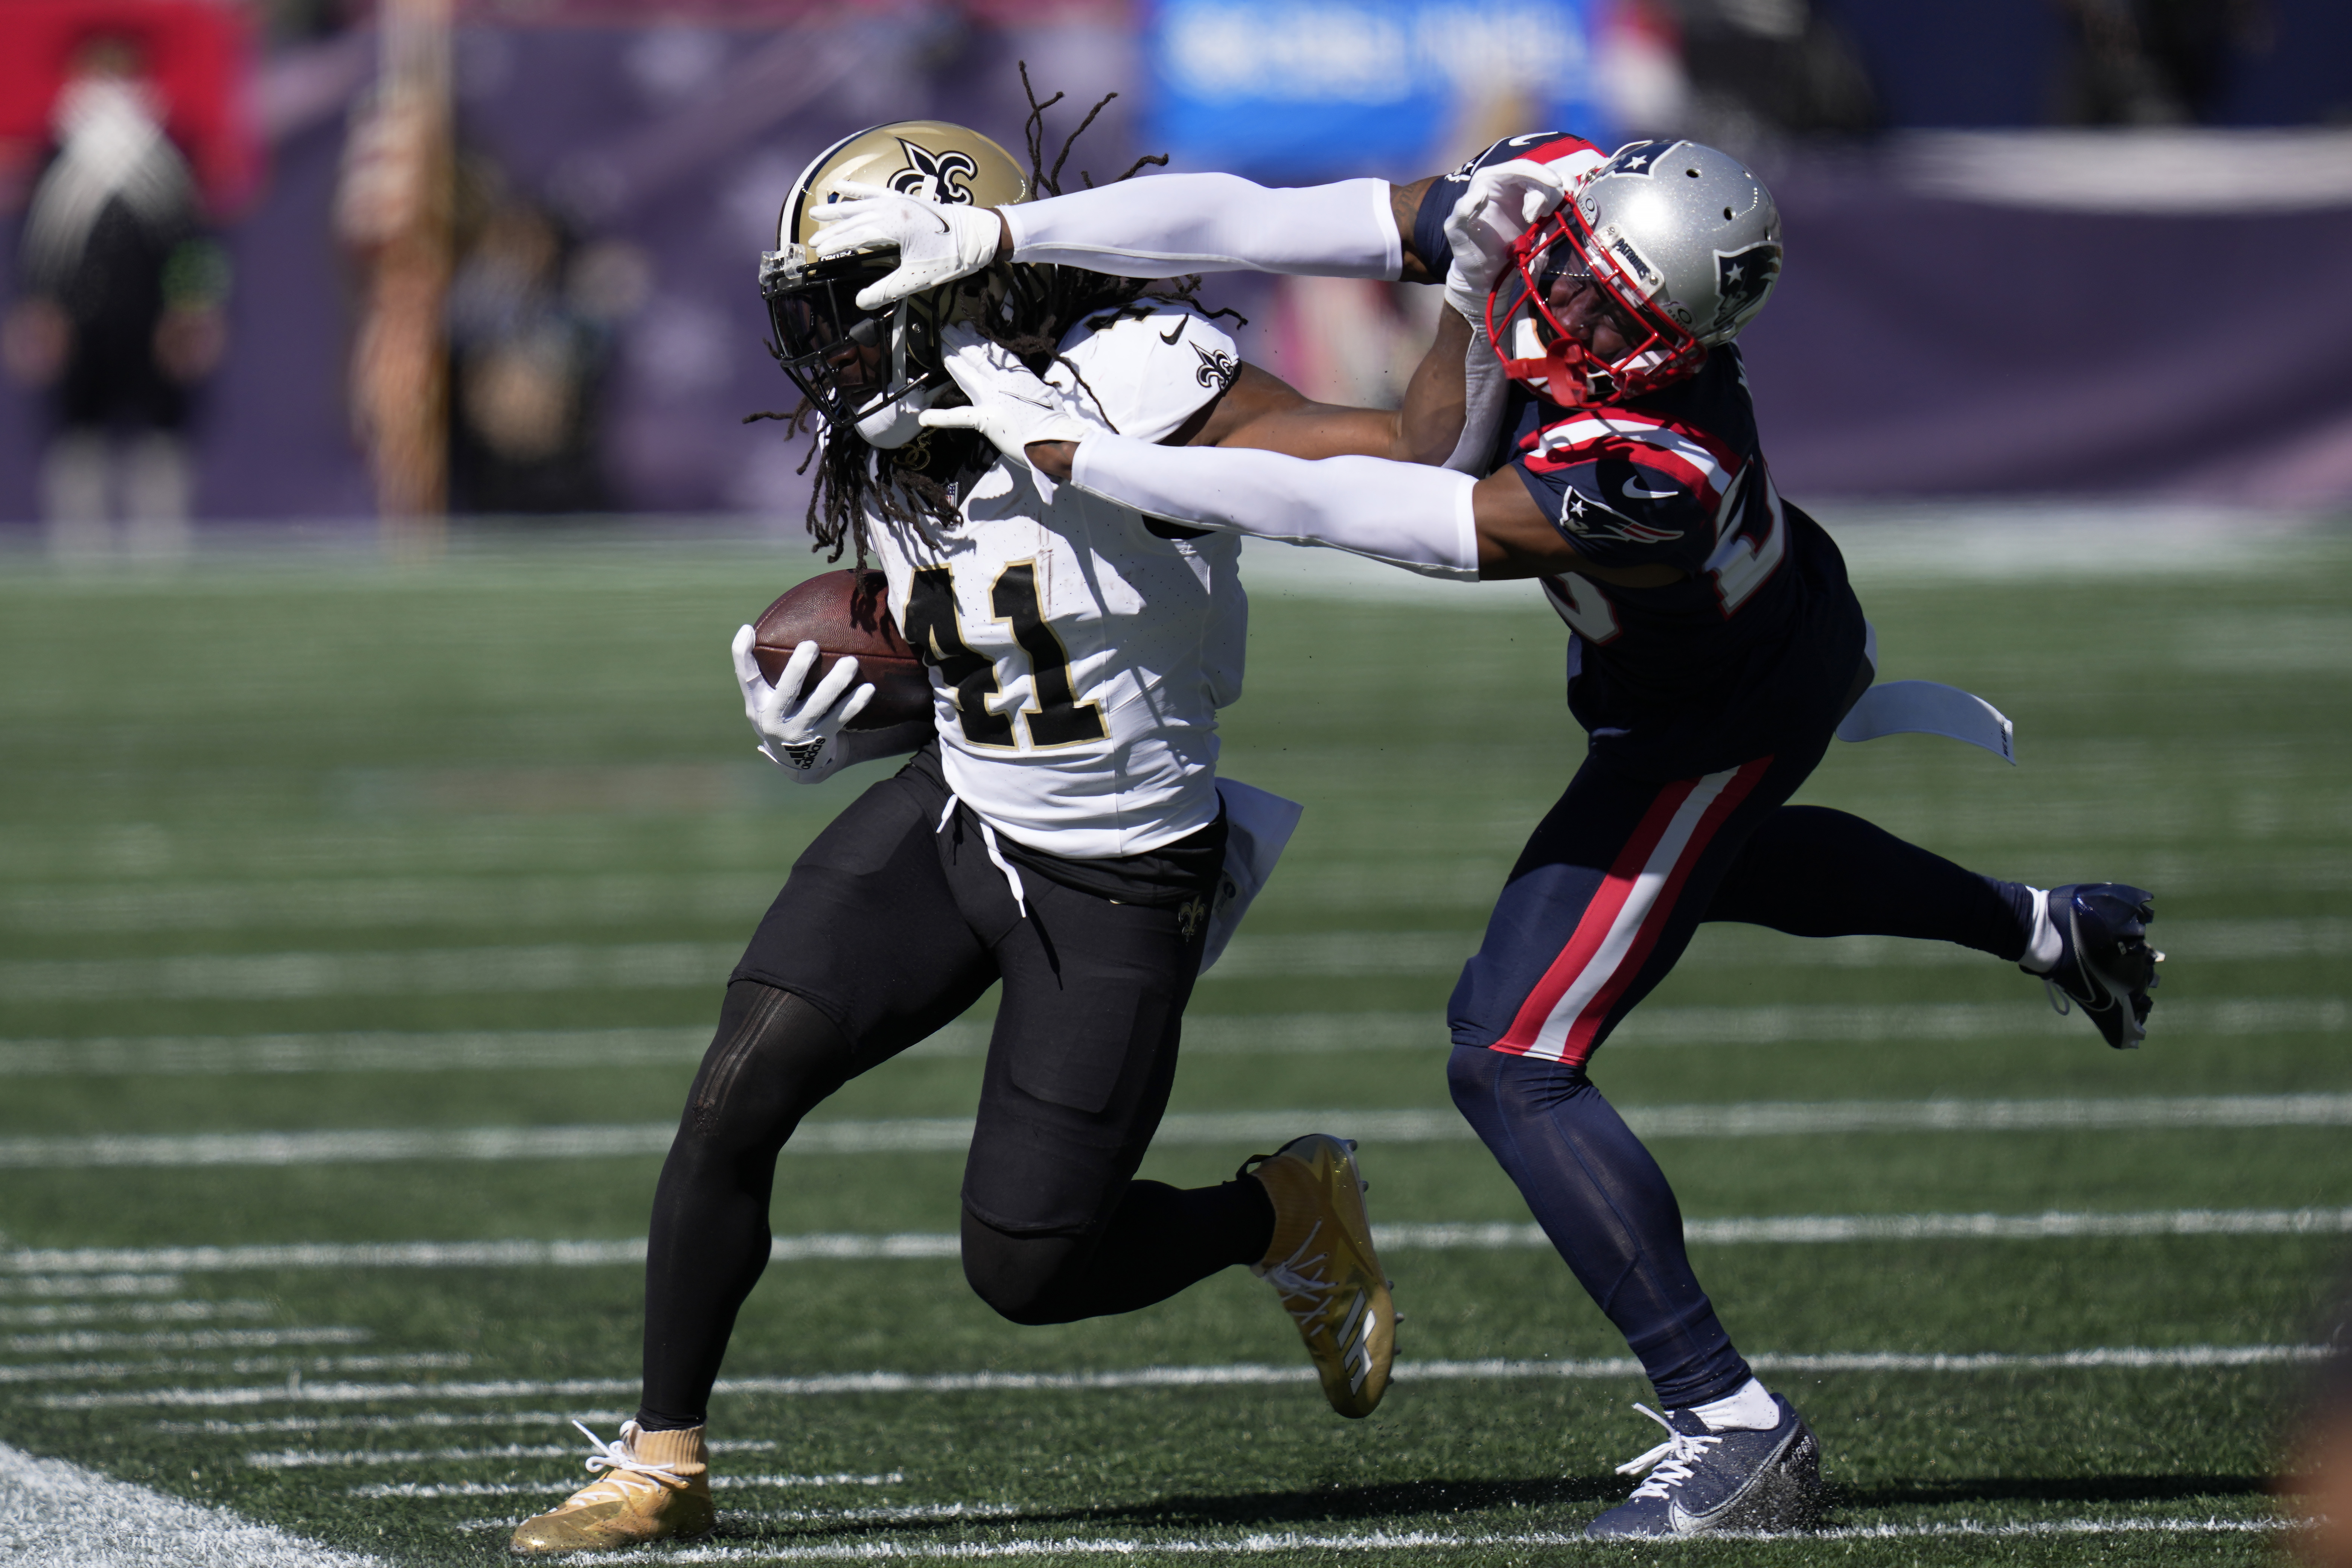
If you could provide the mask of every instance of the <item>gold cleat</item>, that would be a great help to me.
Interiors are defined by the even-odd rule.
[[[1331,1406],[1345,1417],[1368,1416],[1380,1403],[1390,1379],[1396,1317],[1388,1281],[1374,1250],[1352,1144],[1325,1134],[1310,1134],[1289,1142],[1273,1155],[1255,1156],[1243,1167],[1264,1186],[1274,1205],[1276,1219],[1268,1252],[1253,1271],[1274,1285],[1301,1333]]]
[[[611,1472],[584,1487],[554,1510],[524,1521],[511,1537],[510,1552],[530,1554],[616,1550],[662,1540],[686,1539],[708,1533],[715,1525],[715,1509],[710,1496],[702,1427],[644,1433],[634,1420],[624,1424],[617,1440],[606,1445],[578,1421],[573,1422],[593,1447],[585,1468]]]

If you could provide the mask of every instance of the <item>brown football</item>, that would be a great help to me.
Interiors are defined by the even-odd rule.
[[[902,636],[888,611],[885,574],[841,570],[820,574],[793,588],[773,601],[755,622],[755,655],[762,674],[776,681],[797,646],[803,641],[815,641],[822,653],[808,687],[824,678],[842,655],[854,655],[858,661],[858,680],[875,685],[875,697],[848,728],[877,729],[933,715],[933,697],[928,671]]]

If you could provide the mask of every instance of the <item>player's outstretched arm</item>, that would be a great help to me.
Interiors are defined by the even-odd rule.
[[[1185,173],[1145,177],[999,209],[939,206],[877,187],[843,186],[853,197],[818,208],[812,216],[824,227],[812,247],[821,258],[874,247],[897,247],[902,260],[897,270],[858,292],[857,306],[869,310],[961,277],[999,260],[1076,267],[1117,276],[1152,278],[1184,274],[1235,271],[1429,281],[1436,280],[1411,252],[1412,226],[1419,198],[1404,205],[1386,180],[1362,179],[1303,188],[1266,188],[1229,173]]]
[[[1341,454],[1373,445],[1383,425],[1394,435],[1398,415],[1311,404],[1271,375],[1244,373],[1202,414],[1158,444],[1107,433],[1072,437],[1060,394],[1008,353],[964,329],[950,329],[947,366],[971,406],[925,412],[929,428],[967,428],[983,433],[1010,459],[1054,483],[1069,481],[1118,503],[1185,524],[1297,543],[1334,546],[1429,576],[1461,580],[1585,571],[1603,581],[1649,587],[1681,575],[1672,569],[1593,567],[1570,546],[1512,471],[1484,481],[1440,466],[1360,455],[1328,455],[1316,441],[1328,440]]]
[[[1678,580],[1684,573],[1669,566],[1601,567],[1588,560],[1570,544],[1512,468],[1482,480],[1445,468],[1357,455],[1308,460],[1263,449],[1175,447],[1112,435],[1090,435],[1081,443],[1041,443],[1027,449],[1037,469],[1125,506],[1188,525],[1342,549],[1426,575],[1461,580],[1506,580],[1577,572],[1621,587],[1655,587]]]
[[[1563,198],[1562,176],[1549,165],[1509,161],[1480,169],[1471,177],[1444,225],[1447,253],[1446,301],[1430,348],[1415,369],[1402,409],[1393,413],[1314,404],[1270,376],[1248,368],[1175,444],[1259,448],[1310,459],[1351,455],[1443,465],[1477,476],[1487,466],[1509,389],[1501,363],[1486,340],[1484,301],[1507,263],[1513,242]]]

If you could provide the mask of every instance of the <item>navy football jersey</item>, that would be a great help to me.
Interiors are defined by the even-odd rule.
[[[1569,656],[1570,708],[1597,747],[1661,778],[1708,771],[1763,755],[1833,723],[1853,693],[1864,649],[1864,622],[1835,546],[1817,524],[1779,497],[1761,451],[1739,350],[1728,344],[1711,351],[1698,371],[1652,394],[1601,407],[1566,409],[1516,383],[1486,474],[1512,468],[1570,546],[1598,567],[1673,566],[1686,575],[1666,587],[1628,590],[1570,572],[1542,580],[1546,595],[1573,633]],[[1451,178],[1436,183],[1416,216],[1414,247],[1434,274],[1451,263],[1442,226],[1461,190]],[[1571,156],[1591,144],[1548,131],[1499,142],[1464,168],[1538,151]]]

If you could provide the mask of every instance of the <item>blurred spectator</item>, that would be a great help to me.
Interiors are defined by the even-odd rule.
[[[602,405],[618,325],[641,306],[650,283],[650,267],[635,248],[615,241],[576,245],[552,213],[512,191],[495,166],[478,156],[461,168],[457,231],[458,259],[447,307],[453,390],[451,432],[452,501],[457,511],[507,513],[573,513],[610,509],[614,499],[600,461]]]
[[[2236,54],[2265,46],[2270,18],[2264,0],[2058,0],[2074,34],[2058,118],[2062,122],[2080,124],[2173,124],[2207,120],[2222,91]]]
[[[120,517],[127,546],[146,550],[184,545],[194,478],[185,436],[195,388],[217,365],[226,344],[226,254],[202,228],[198,193],[186,160],[167,138],[135,44],[103,37],[80,47],[52,113],[56,148],[36,185],[23,231],[18,289],[0,342],[10,371],[29,385],[47,390],[53,427],[40,466],[41,504],[56,546],[66,552],[107,549]]]
[[[1876,94],[1857,50],[1842,27],[1811,0],[1618,0],[1601,18],[1598,53],[1604,100],[1630,135],[1685,135],[1745,153],[1790,134],[1862,134],[1881,123]]]

